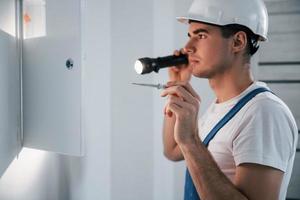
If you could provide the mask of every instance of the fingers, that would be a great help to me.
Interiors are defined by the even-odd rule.
[[[185,50],[182,48],[179,50],[175,50],[173,54],[176,56],[178,56],[182,54],[186,54]]]
[[[164,108],[164,115],[167,115],[168,117],[172,117],[173,115],[172,111],[169,109],[167,103]]]
[[[181,70],[179,68],[174,66],[175,67],[170,67],[170,70],[175,72],[179,72]]]
[[[175,50],[173,54],[176,56],[179,56],[181,54],[180,50]]]
[[[171,113],[173,113],[174,111],[175,115],[179,116],[178,115],[178,114],[181,110],[181,108],[177,105],[173,103],[174,104],[170,104],[169,107]]]
[[[166,112],[165,114],[171,113],[175,112],[175,115],[185,117],[190,117],[191,113],[197,113],[197,111],[198,107],[192,104],[190,104],[184,101],[178,97],[174,96],[170,96],[166,105]]]
[[[174,86],[181,86],[187,90],[192,96],[198,99],[198,101],[201,101],[201,99],[199,95],[197,93],[193,88],[189,82],[173,82],[169,81],[171,82],[167,82],[166,87],[168,88]]]
[[[182,98],[185,101],[187,101],[191,103],[197,103],[194,101],[200,102],[200,98],[199,96],[188,82],[168,82],[166,85],[167,88],[161,93],[162,98],[163,97],[169,95],[175,95]]]
[[[162,97],[167,96],[169,96],[167,103],[164,110],[165,115],[172,117],[173,113],[174,112],[178,112],[174,114],[178,116],[179,116],[178,109],[181,108],[183,109],[180,114],[180,117],[181,115],[186,113],[181,113],[188,110],[192,113],[197,113],[199,109],[200,105],[200,98],[198,95],[189,83],[185,82],[169,82],[168,84],[167,82],[167,87],[161,94]],[[175,103],[176,107],[175,109],[173,104]]]
[[[173,53],[173,55],[177,56],[181,56],[179,55],[183,54],[183,49],[179,49],[181,50],[175,50]],[[171,67],[170,70],[175,72],[179,72],[181,70],[179,68],[174,66],[175,67]]]
[[[175,86],[167,88],[161,93],[162,98],[163,97],[169,95],[173,96],[177,96],[178,97],[183,101],[188,102],[194,104],[196,104],[198,102],[195,98],[195,97],[190,94],[192,93],[190,93],[184,88],[180,86]]]

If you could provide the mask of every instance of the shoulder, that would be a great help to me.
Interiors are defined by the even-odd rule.
[[[260,119],[264,121],[268,119],[274,119],[278,118],[281,119],[283,118],[289,121],[291,122],[289,123],[295,124],[295,121],[291,111],[290,110],[286,104],[278,97],[274,94],[270,92],[266,92],[259,94],[252,99],[248,103],[245,107],[244,112],[243,112],[246,118],[255,118],[259,117]]]
[[[272,167],[280,170],[284,172],[286,171],[290,160],[295,154],[297,138],[297,127],[294,119],[289,109],[283,101],[275,95],[269,92],[265,92],[258,95],[248,102],[241,114],[238,127],[233,139],[233,155],[237,166],[242,163],[254,163]]]
[[[298,130],[297,125],[292,113],[286,104],[277,96],[270,92],[266,92],[259,94],[250,101],[248,103],[245,107],[241,113],[240,117],[242,126],[240,128],[242,129],[246,126],[259,130],[270,131],[275,133],[281,132],[279,133],[286,135],[288,131],[293,134],[288,134],[292,137],[296,137]]]
[[[297,135],[298,133],[296,123],[291,112],[285,103],[275,95],[269,92],[265,92],[258,95],[250,101],[241,114],[240,123],[233,142],[235,147],[239,151],[246,146],[248,152],[257,152],[256,156],[260,154],[266,157],[273,157],[276,153],[281,152],[280,155],[285,155],[281,158],[288,158],[292,155],[296,147]]]

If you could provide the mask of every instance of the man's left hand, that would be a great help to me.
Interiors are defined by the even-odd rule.
[[[171,112],[175,114],[176,120],[174,130],[174,139],[178,144],[182,143],[186,143],[195,142],[195,139],[198,140],[198,123],[197,123],[200,104],[200,98],[188,82],[168,82],[166,89],[162,92],[161,97],[169,96],[165,109],[167,113]]]

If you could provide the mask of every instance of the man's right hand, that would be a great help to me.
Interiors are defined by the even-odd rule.
[[[169,80],[169,82],[189,82],[191,78],[192,72],[192,68],[188,65],[190,64],[181,64],[183,65],[175,66],[168,68]],[[183,48],[179,50],[175,50],[174,53],[175,56],[178,56],[182,54],[187,54]],[[164,109],[164,112],[167,116],[172,117],[172,113],[166,106]]]
[[[174,128],[176,119],[171,110],[165,106],[164,111],[165,115],[163,129],[163,134],[164,152],[165,156],[169,159],[175,161],[179,161],[184,159],[183,155],[180,148],[179,147],[176,142],[174,136]],[[191,78],[192,72],[192,68],[187,64],[183,64],[185,65],[176,66],[168,68],[169,76],[169,81],[167,85],[171,85],[175,83],[182,82],[189,82]],[[181,54],[187,54],[184,49],[182,49],[174,51],[174,56],[178,56]]]
[[[174,67],[176,66],[171,67],[168,69],[169,77],[169,81],[172,82],[189,82],[191,78],[192,73],[192,69],[188,64],[185,64]],[[179,50],[175,50],[174,53],[175,56],[178,56],[182,54],[186,54],[186,53],[183,48]]]

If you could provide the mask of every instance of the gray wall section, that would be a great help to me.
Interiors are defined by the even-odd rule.
[[[182,199],[182,196],[180,192],[181,188],[175,188],[176,183],[175,179],[179,175],[176,173],[175,175],[175,169],[178,165],[178,163],[171,162],[165,158],[163,154],[162,135],[163,112],[163,108],[165,103],[165,98],[160,98],[160,91],[155,90],[153,94],[154,109],[152,110],[154,116],[153,121],[154,130],[153,134],[154,144],[154,162],[153,175],[154,179],[153,194],[153,199],[175,200],[179,198]],[[171,0],[154,0],[154,10],[153,8],[154,16],[154,44],[153,53],[155,57],[160,56],[168,55],[172,54],[175,48],[174,45],[174,38],[177,33],[174,30],[174,24],[176,23],[175,16],[175,6],[177,1]],[[154,75],[154,83],[165,83],[168,77],[167,74],[167,70],[160,70],[160,72]]]
[[[112,0],[111,3],[112,10],[111,15],[111,43],[112,49],[111,62],[111,98],[112,128],[111,135],[112,139],[111,148],[112,157],[111,164],[111,178],[112,183],[111,192],[111,200],[117,200],[121,199],[126,200],[141,199],[148,200],[152,199],[153,177],[152,173],[153,167],[153,104],[152,97],[153,89],[134,86],[131,83],[139,79],[140,82],[152,82],[152,75],[138,76],[133,68],[135,60],[141,57],[152,56],[153,46],[153,1],[145,0],[132,0],[124,2],[123,0]]]
[[[284,100],[291,110],[296,120],[299,129],[300,126],[299,92],[300,84],[300,56],[299,52],[300,40],[300,1],[296,0],[281,0],[277,1],[271,0],[265,0],[269,15],[269,32],[268,37],[269,41],[263,44],[262,43],[262,48],[259,53],[259,64],[257,68],[257,78],[266,81],[270,87],[278,96]],[[299,189],[300,181],[300,152],[297,152],[295,158],[293,171],[287,194],[287,198],[295,198],[300,199],[300,193]],[[286,83],[285,80],[293,80],[295,83]]]
[[[20,97],[19,74],[19,68],[17,56],[17,41],[15,37],[15,5],[14,1],[8,0],[2,0],[0,3],[0,178],[21,148],[20,143],[18,140],[20,136]]]
[[[16,41],[14,37],[5,32],[0,29],[0,161],[0,177],[13,159],[16,154],[20,151],[20,144],[18,141],[20,134],[20,98],[19,75],[18,60],[14,60],[17,54]]]

